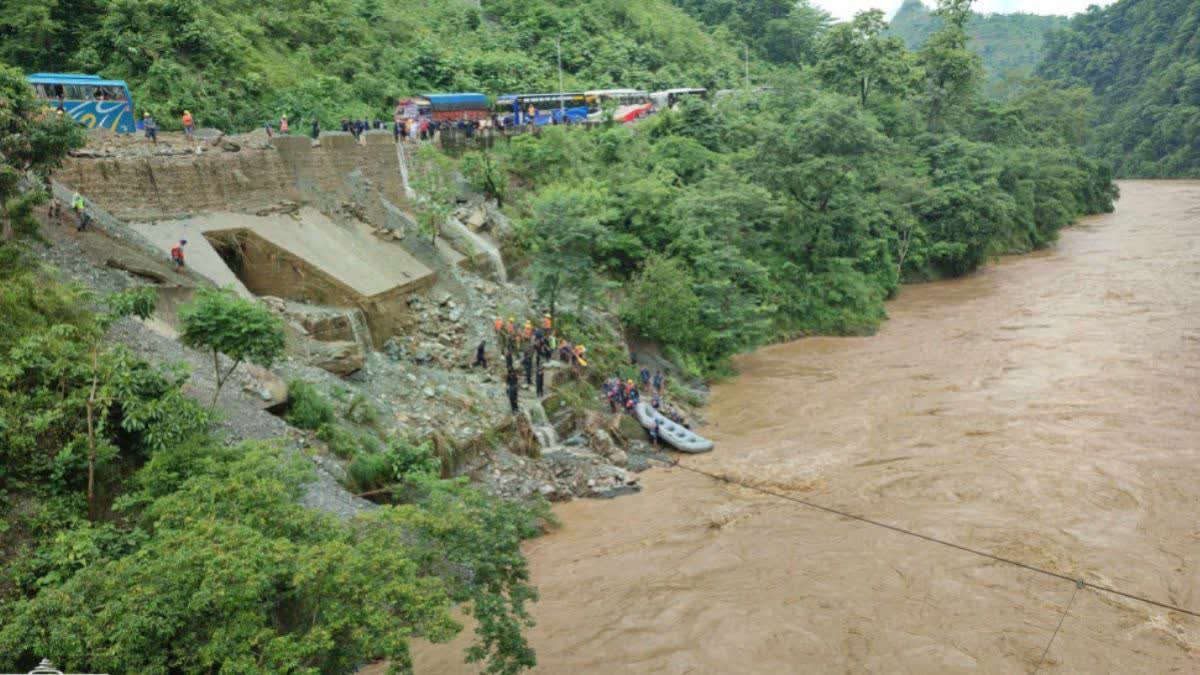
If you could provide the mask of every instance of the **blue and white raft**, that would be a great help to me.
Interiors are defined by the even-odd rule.
[[[640,401],[635,408],[635,414],[639,422],[649,430],[657,422],[659,439],[681,452],[695,454],[710,452],[714,446],[713,442],[672,421],[648,404]]]

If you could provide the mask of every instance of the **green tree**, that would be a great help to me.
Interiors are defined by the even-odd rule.
[[[851,22],[836,25],[824,35],[820,45],[819,74],[825,82],[843,93],[858,97],[861,105],[865,107],[872,92],[878,90],[893,94],[902,93],[910,86],[911,70],[907,51],[899,38],[884,36],[886,25],[883,11],[876,9],[857,13]]]
[[[454,181],[454,164],[449,158],[430,145],[423,145],[417,151],[414,162],[411,183],[417,194],[415,206],[422,229],[431,236],[431,243],[435,244],[444,224],[452,215],[457,195],[457,191]]]
[[[460,164],[464,177],[468,180],[472,187],[481,192],[487,197],[496,200],[499,207],[503,207],[505,196],[508,190],[509,173],[501,158],[487,149],[479,151],[469,152],[462,157]]]
[[[581,304],[590,301],[602,286],[598,272],[596,260],[610,238],[610,232],[603,224],[607,211],[604,196],[593,186],[570,187],[555,184],[539,194],[531,206],[531,216],[523,225],[525,239],[533,258],[528,272],[540,299],[548,305],[552,321],[556,319],[559,303],[565,294],[573,295]]]
[[[694,281],[686,266],[680,260],[654,256],[648,260],[639,274],[629,286],[621,310],[621,315],[626,325],[645,336],[658,341],[665,346],[689,349],[702,329],[700,322],[700,301],[693,288]]]
[[[925,74],[924,102],[929,130],[937,132],[943,131],[965,112],[971,99],[977,94],[982,80],[982,67],[979,57],[967,49],[968,36],[965,26],[971,15],[970,8],[973,0],[941,0],[935,13],[942,21],[942,27],[930,37],[918,52],[918,61]]]
[[[83,137],[74,121],[64,116],[52,115],[46,106],[34,99],[32,89],[19,70],[0,64],[0,236],[3,242],[11,241],[18,232],[31,233],[37,231],[31,210],[47,198],[44,184],[51,172],[58,167],[68,151],[83,144]]]
[[[215,407],[224,384],[243,361],[249,361],[268,368],[283,354],[285,346],[285,332],[282,322],[266,307],[256,302],[238,297],[228,290],[204,288],[197,291],[195,300],[179,310],[179,320],[181,325],[180,340],[186,346],[207,351],[212,354],[216,387],[211,405]],[[223,352],[233,363],[222,373],[219,357]]]

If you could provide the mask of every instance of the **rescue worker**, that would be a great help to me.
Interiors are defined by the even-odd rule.
[[[194,121],[191,113],[187,110],[185,110],[182,116],[182,123],[185,136],[189,139],[193,138],[194,130]]]
[[[523,352],[521,361],[525,376],[526,383],[529,387],[533,385],[532,377],[533,363],[532,349],[526,348]]]
[[[280,119],[279,130],[280,134],[285,135],[289,134],[289,126],[287,114],[283,114]]]
[[[664,379],[663,374],[661,370],[656,370],[652,381],[652,385],[655,390],[660,393],[662,392],[662,387]]]
[[[77,221],[77,227],[82,224],[83,215],[86,204],[84,199],[79,192],[75,192],[72,197],[71,202],[71,207],[75,214]]]
[[[544,314],[542,320],[542,327],[547,334],[549,334],[551,330],[552,326],[552,322],[551,318],[549,314]]]
[[[651,375],[650,371],[647,367],[643,366],[639,373],[641,383],[643,387],[650,385]]]
[[[475,361],[472,367],[480,367],[487,368],[486,349],[486,340],[481,340],[477,348]]]
[[[518,401],[519,379],[516,371],[510,368],[506,376],[507,394],[510,404],[512,414],[516,415],[519,412]]]
[[[534,331],[532,323],[530,320],[526,320],[523,329],[523,337],[525,341],[532,341]]]
[[[176,271],[181,272],[185,264],[184,255],[184,247],[187,243],[187,239],[181,239],[178,244],[177,244],[170,249],[170,256],[172,260],[176,265]]]
[[[585,358],[586,347],[581,344],[575,347],[574,352],[574,357],[577,364],[583,367],[587,367],[587,362]]]
[[[536,371],[536,395],[540,398],[544,396],[544,367],[539,359]]]

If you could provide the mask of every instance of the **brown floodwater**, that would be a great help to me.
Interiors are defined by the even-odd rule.
[[[766,348],[737,360],[740,375],[714,388],[704,431],[718,442],[713,454],[680,458],[685,465],[1200,613],[1200,182],[1124,182],[1116,213],[1087,220],[1064,232],[1053,250],[1001,260],[969,278],[904,288],[877,336],[862,338],[812,338]],[[918,538],[838,516],[674,467],[643,473],[644,492],[614,501],[577,501],[556,508],[564,527],[525,546],[541,598],[530,638],[544,673],[1045,672],[1200,673],[1200,620]],[[454,645],[417,648],[417,672],[475,672],[460,661],[470,630]]]

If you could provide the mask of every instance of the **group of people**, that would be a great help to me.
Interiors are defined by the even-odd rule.
[[[622,382],[620,375],[615,374],[603,383],[604,395],[610,406],[610,410],[614,413],[621,412],[632,413],[634,409],[641,399],[641,390],[646,389],[651,392],[651,406],[658,411],[661,407],[662,395],[665,386],[666,376],[661,370],[656,370],[652,376],[648,368],[644,367],[639,371],[639,378],[641,382],[641,389],[630,378]]]
[[[555,329],[552,317],[546,314],[536,326],[531,319],[519,326],[514,317],[509,317],[507,321],[497,316],[493,321],[493,335],[505,358],[506,390],[513,415],[519,412],[518,398],[522,371],[527,386],[534,387],[536,394],[540,399],[544,394],[544,364],[556,356],[569,365],[586,366],[586,347],[560,338]],[[487,340],[483,339],[477,346],[474,366],[486,368],[488,364],[487,357]]]

